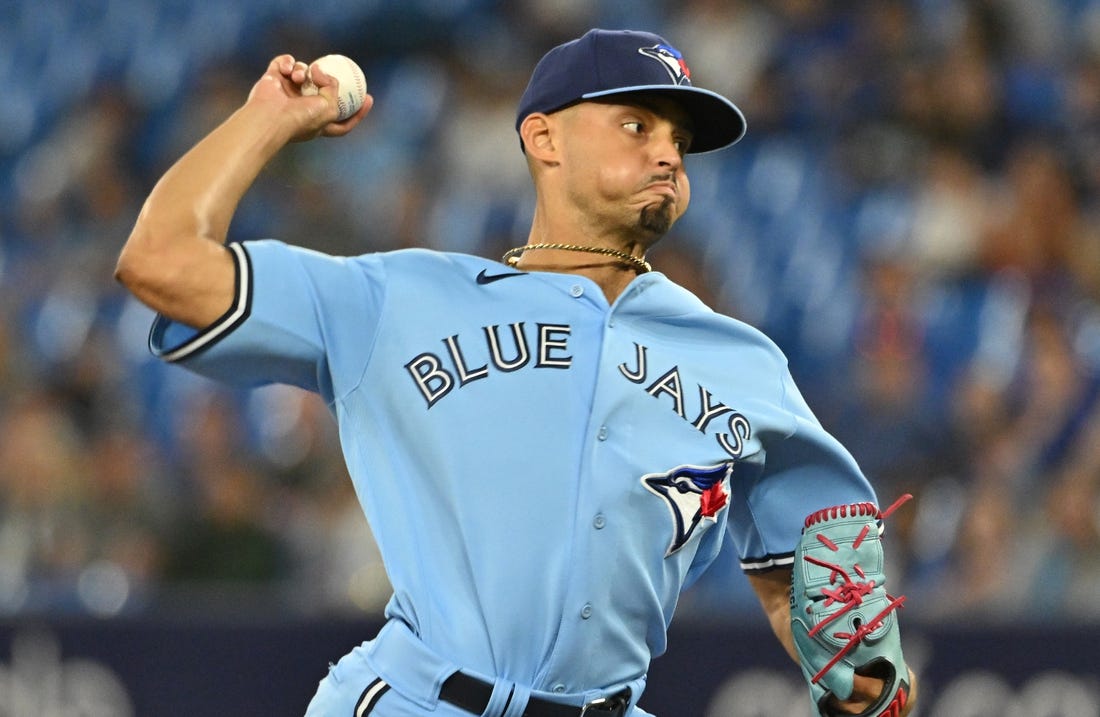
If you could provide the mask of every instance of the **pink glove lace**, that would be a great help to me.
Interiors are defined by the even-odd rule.
[[[871,593],[875,587],[875,582],[866,580],[866,575],[858,563],[852,565],[852,570],[860,580],[855,580],[842,566],[809,556],[803,556],[806,561],[830,570],[830,585],[841,584],[834,588],[822,588],[821,593],[826,596],[825,607],[842,602],[844,607],[823,620],[807,633],[812,637],[852,609],[861,605],[865,596]],[[902,596],[896,598],[887,594],[888,605],[869,621],[862,624],[856,623],[855,633],[839,632],[833,633],[834,638],[848,641],[812,679],[815,684],[838,662],[862,640],[879,627],[890,613],[903,606],[906,597]],[[872,502],[838,506],[814,513],[805,520],[807,528],[831,518],[864,515],[884,520],[913,496],[906,493],[880,514]],[[852,549],[858,549],[872,527],[867,524],[853,542]],[[819,534],[815,537],[830,550],[837,552],[839,547],[825,535]]]

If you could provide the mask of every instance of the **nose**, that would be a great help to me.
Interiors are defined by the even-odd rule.
[[[654,159],[658,165],[671,171],[678,171],[684,162],[680,147],[681,141],[670,127],[654,134]]]

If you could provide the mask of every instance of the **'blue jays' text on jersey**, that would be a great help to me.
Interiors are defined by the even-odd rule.
[[[805,515],[826,505],[875,499],[850,455],[821,428],[795,388],[780,351],[758,331],[714,312],[658,272],[638,276],[611,307],[595,282],[570,274],[519,272],[488,260],[418,249],[340,259],[269,240],[229,246],[238,268],[236,303],[222,319],[200,333],[158,318],[150,338],[155,353],[209,376],[239,385],[285,382],[318,392],[329,402],[338,422],[349,471],[380,548],[395,592],[387,613],[408,623],[425,643],[460,666],[542,689],[575,692],[637,679],[663,647],[678,595],[716,556],[723,542],[731,539],[747,571],[790,563]]]

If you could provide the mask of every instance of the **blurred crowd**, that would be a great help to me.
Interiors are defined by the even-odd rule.
[[[112,282],[113,263],[150,187],[175,158],[240,104],[272,55],[288,51],[303,59],[340,51],[363,64],[377,104],[369,119],[349,137],[291,146],[261,176],[233,223],[231,239],[269,236],[344,255],[419,245],[493,256],[525,241],[532,196],[513,127],[515,105],[536,59],[551,46],[596,26],[655,30],[684,52],[697,83],[733,97],[748,117],[749,135],[731,151],[691,158],[693,208],[651,258],[656,268],[697,292],[710,305],[765,330],[789,356],[793,373],[822,422],[845,442],[875,483],[884,505],[906,491],[916,498],[888,521],[891,590],[909,594],[909,612],[926,620],[1100,620],[1100,313],[1100,0],[523,0],[468,0],[268,2],[156,2],[152,0],[8,0],[0,33],[0,67],[8,85],[0,111],[0,615],[89,613],[106,616],[155,609],[265,608],[313,613],[377,614],[388,595],[385,576],[346,474],[328,409],[311,395],[284,386],[236,393],[153,360],[145,342],[152,316]],[[683,613],[718,618],[756,609],[731,556],[684,596]]]

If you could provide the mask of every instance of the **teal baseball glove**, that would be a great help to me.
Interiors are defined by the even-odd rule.
[[[906,495],[883,512],[872,503],[859,503],[823,509],[808,516],[795,555],[791,600],[792,631],[802,670],[808,681],[812,700],[822,717],[834,717],[837,713],[830,708],[831,696],[843,701],[852,697],[854,674],[882,679],[886,685],[878,700],[859,717],[898,717],[910,697],[909,671],[903,657],[896,611],[906,598],[890,596],[885,589],[884,557],[880,539],[880,522],[912,496]]]

